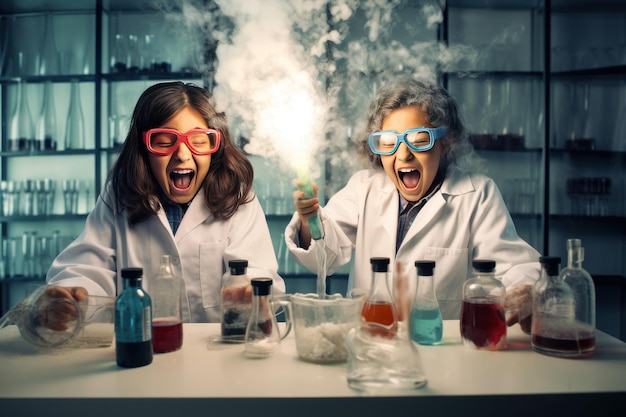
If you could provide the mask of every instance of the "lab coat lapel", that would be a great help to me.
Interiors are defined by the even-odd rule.
[[[208,209],[205,204],[204,191],[201,189],[196,196],[195,196],[182,219],[175,236],[175,240],[178,242],[187,234],[193,230],[199,225],[203,223],[208,217],[212,216],[211,212]]]
[[[378,215],[383,227],[392,240],[395,247],[395,244],[397,232],[399,203],[399,199],[397,190],[394,184],[390,181],[385,181],[385,184],[382,189],[377,203],[378,207]]]
[[[446,206],[446,196],[453,195],[461,195],[475,190],[468,175],[453,165],[448,168],[446,176],[439,191],[434,194],[417,215],[413,223],[409,229],[398,251],[398,252],[414,237],[430,223],[434,221],[438,213]]]

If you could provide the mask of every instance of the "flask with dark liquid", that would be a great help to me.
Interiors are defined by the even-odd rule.
[[[565,274],[559,272],[560,257],[540,257],[542,268],[541,277],[535,284],[533,288],[533,315],[531,333],[531,345],[533,350],[546,355],[559,357],[580,358],[591,356],[595,346],[594,332],[588,323],[582,323],[577,320],[576,310],[577,310],[575,293],[567,282],[563,279]]]
[[[153,334],[153,349],[154,353],[164,353],[178,350],[182,347],[183,339],[182,310],[182,302],[181,298],[184,293],[184,285],[182,280],[175,273],[172,266],[170,254],[161,256],[159,271],[153,282],[151,282],[149,287],[152,298],[153,308],[152,328]]]
[[[223,286],[221,292],[222,312],[221,329],[221,333],[223,341],[244,342],[246,329],[249,320],[252,303],[251,291],[249,290],[250,282],[247,276],[247,272],[248,260],[229,260],[230,275]]]
[[[153,358],[151,323],[152,317],[152,306],[150,297],[142,288],[142,282],[143,268],[125,268],[121,270],[123,285],[123,291],[117,298],[115,306],[115,323],[116,359],[118,366],[127,368],[138,367],[150,364]]]
[[[418,280],[415,294],[410,313],[410,336],[412,340],[419,344],[426,345],[431,345],[439,343],[442,339],[443,327],[443,323],[441,313],[434,289],[434,275],[435,261],[424,260],[415,262]]]
[[[463,287],[463,297],[460,324],[460,333],[465,346],[483,350],[500,350],[506,346],[506,323],[504,305],[505,287],[495,276],[495,260],[473,260],[474,276],[467,280]]]
[[[385,337],[392,338],[396,335],[398,328],[398,317],[389,288],[388,279],[388,266],[390,262],[390,258],[378,257],[374,257],[370,259],[372,271],[371,285],[362,308],[361,314],[362,320],[366,323],[374,323],[380,326],[375,327],[370,327],[370,332],[377,335]]]

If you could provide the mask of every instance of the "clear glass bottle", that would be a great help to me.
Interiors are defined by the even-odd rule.
[[[230,273],[228,278],[222,287],[221,292],[221,309],[222,313],[221,326],[221,336],[224,341],[244,342],[246,329],[250,316],[252,305],[252,296],[250,288],[250,282],[247,276],[248,260],[231,260],[228,264],[230,269]]]
[[[123,292],[116,298],[115,309],[115,323],[116,361],[118,366],[130,368],[144,366],[150,364],[153,359],[152,332],[152,309],[151,298],[142,288],[143,268],[124,268],[121,272],[123,284]]]
[[[465,346],[482,350],[500,350],[506,346],[506,335],[507,329],[505,316],[504,301],[506,290],[501,281],[495,278],[495,260],[474,260],[472,264],[474,269],[473,276],[464,283],[462,307],[460,323],[460,333]]]
[[[10,121],[8,136],[7,150],[12,151],[25,151],[29,150],[33,141],[35,136],[34,131],[34,125],[30,110],[28,101],[27,86],[26,81],[20,81],[17,85],[16,103]]]
[[[47,13],[45,17],[44,28],[44,36],[39,53],[40,53],[39,60],[38,74],[47,76],[52,75],[59,75],[60,71],[59,58],[54,33],[54,27],[51,13]]]
[[[596,307],[595,298],[595,286],[591,275],[581,266],[584,259],[584,250],[580,239],[573,238],[567,240],[566,244],[568,252],[568,262],[567,267],[561,270],[560,277],[572,290],[574,296],[575,308],[575,325],[576,337],[578,341],[577,349],[580,356],[590,356],[593,352],[595,348]]]
[[[54,103],[53,85],[51,81],[46,81],[44,84],[42,107],[37,122],[36,133],[35,150],[40,151],[45,151],[56,150],[56,136],[57,132],[56,119],[56,111]]]
[[[595,333],[588,323],[579,323],[577,319],[577,296],[571,286],[565,282],[564,275],[570,275],[572,271],[563,272],[559,273],[560,257],[542,257],[540,261],[542,265],[542,273],[540,278],[533,287],[533,316],[531,334],[531,346],[534,351],[551,356],[573,358],[582,358],[591,356],[595,347]],[[570,276],[568,281],[572,282],[577,279]],[[578,271],[575,275],[579,275]]]
[[[251,314],[246,328],[245,339],[245,356],[253,358],[264,358],[269,356],[278,349],[281,341],[281,336],[279,332],[277,323],[271,303],[271,286],[273,282],[271,278],[253,278],[251,281],[253,292]]]
[[[128,69],[128,54],[124,38],[121,34],[116,34],[113,45],[114,45],[111,53],[110,68],[111,73],[125,73]]]
[[[361,313],[362,320],[366,323],[374,323],[379,325],[378,327],[370,328],[370,332],[384,337],[393,338],[396,334],[398,330],[398,315],[395,308],[389,287],[388,270],[390,259],[383,257],[372,257],[370,260],[372,272],[371,281],[371,286],[365,299]]]
[[[71,79],[71,87],[70,102],[67,116],[65,142],[65,149],[84,149],[85,145],[85,124],[80,96],[80,84],[78,79]]]
[[[185,290],[183,281],[174,271],[171,261],[171,255],[161,255],[159,271],[151,282],[149,287],[153,305],[152,328],[153,337],[152,338],[154,353],[164,353],[178,350],[182,347],[183,339],[182,297]]]
[[[435,261],[424,260],[414,262],[417,269],[417,282],[415,295],[410,312],[409,326],[411,339],[419,344],[426,345],[433,345],[441,342],[443,331],[443,322],[441,313],[434,289],[434,275]]]

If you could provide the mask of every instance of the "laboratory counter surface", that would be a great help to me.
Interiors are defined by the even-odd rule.
[[[284,339],[278,351],[264,359],[246,358],[243,344],[221,344],[210,341],[210,337],[219,335],[220,324],[184,324],[184,345],[180,351],[154,355],[153,364],[131,369],[118,368],[115,358],[115,343],[106,348],[44,350],[34,347],[22,339],[16,326],[8,326],[0,331],[0,416],[7,416],[145,416],[175,415],[234,416],[244,415],[252,417],[271,415],[317,416],[424,415],[479,415],[525,416],[624,415],[626,408],[626,344],[600,331],[596,334],[596,349],[592,357],[583,359],[565,359],[542,355],[531,350],[530,339],[517,325],[508,329],[507,349],[499,351],[479,351],[464,346],[461,341],[458,321],[445,321],[442,344],[417,347],[428,382],[426,386],[412,390],[375,390],[367,393],[353,390],[346,383],[347,364],[314,364],[298,359],[293,332]]]

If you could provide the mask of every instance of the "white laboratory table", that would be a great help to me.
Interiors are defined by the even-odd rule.
[[[414,415],[481,415],[523,416],[626,415],[626,344],[598,330],[596,351],[590,359],[565,359],[546,356],[530,351],[530,337],[522,333],[518,326],[508,329],[508,349],[496,352],[472,350],[463,346],[460,339],[458,321],[445,321],[443,342],[439,345],[418,347],[428,381],[426,386],[417,390],[360,392],[348,388],[346,381],[346,364],[324,365],[308,363],[297,358],[293,333],[286,338],[277,352],[267,359],[250,359],[245,357],[242,345],[209,343],[209,336],[219,334],[219,324],[184,324],[184,346],[177,352],[155,355],[152,365],[131,369],[118,368],[115,361],[114,344],[108,348],[41,350],[23,341],[15,325],[0,330],[0,416],[8,416],[151,416],[221,415],[236,416],[292,415],[323,417],[327,415],[361,416]],[[600,406],[607,410],[607,414],[596,414]]]

